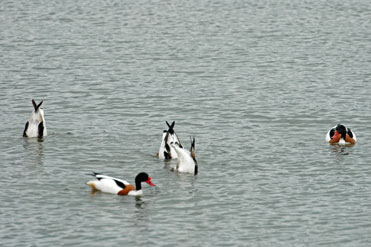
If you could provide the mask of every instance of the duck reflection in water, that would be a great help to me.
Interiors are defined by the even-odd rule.
[[[353,147],[353,145],[349,144],[351,145],[331,145],[331,148],[332,152],[333,152],[338,155],[348,155],[350,154],[349,149]]]

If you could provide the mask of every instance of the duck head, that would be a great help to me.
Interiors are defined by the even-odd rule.
[[[344,125],[338,124],[336,127],[335,135],[336,135],[340,134],[342,139],[346,140],[345,139],[346,135],[346,129]]]
[[[141,190],[141,183],[144,182],[145,182],[151,186],[155,186],[156,185],[152,183],[151,178],[147,173],[143,172],[142,172],[138,174],[135,179],[136,189],[137,190]]]

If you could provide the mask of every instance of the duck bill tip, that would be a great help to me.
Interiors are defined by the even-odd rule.
[[[145,182],[151,186],[155,186],[154,182],[153,184],[150,177],[149,179]]]

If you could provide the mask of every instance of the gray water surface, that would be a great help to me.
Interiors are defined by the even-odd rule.
[[[371,246],[371,170],[370,166],[371,76],[371,2],[366,0],[296,1],[143,1],[11,1],[5,0],[0,3],[0,148],[1,152],[0,233],[2,246],[327,246]],[[176,121],[175,129],[184,146],[190,147],[190,136],[195,136],[199,175],[176,174],[170,170],[176,161],[164,162],[153,157],[160,145],[165,121]],[[98,193],[92,194],[86,183],[92,170],[133,182],[136,174],[142,171],[149,173],[157,187],[144,186],[144,197],[138,198]],[[22,138],[23,128],[32,110],[31,98],[38,102],[43,100],[48,136],[41,141]],[[351,147],[330,146],[325,141],[326,131],[339,122],[351,128],[358,136],[358,143]]]

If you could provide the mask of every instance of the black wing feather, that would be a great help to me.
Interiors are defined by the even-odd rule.
[[[171,159],[171,157],[169,153],[165,151],[164,150],[164,155],[165,159]]]
[[[335,128],[331,129],[329,134],[331,139],[332,139],[332,138],[335,133],[335,129],[333,129]]]
[[[347,128],[347,133],[351,139],[352,137],[353,139],[353,134],[351,130],[352,129]]]
[[[118,186],[124,189],[126,186],[125,184],[120,181],[113,179]]]
[[[43,137],[44,127],[44,126],[43,122],[40,122],[38,126],[38,137],[41,138]]]
[[[26,131],[27,131],[29,124],[28,120],[25,125],[25,128],[23,133],[23,137],[27,137]]]

